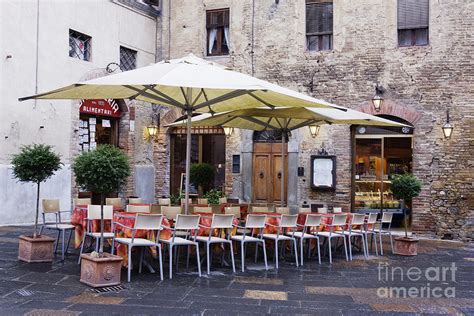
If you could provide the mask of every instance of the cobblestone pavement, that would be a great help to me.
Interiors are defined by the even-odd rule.
[[[322,266],[313,258],[305,261],[304,267],[296,267],[290,256],[281,262],[279,272],[272,268],[266,272],[260,259],[256,265],[248,256],[248,271],[233,274],[229,267],[221,266],[217,257],[212,267],[210,275],[199,278],[194,271],[195,263],[191,263],[189,271],[182,265],[171,280],[167,279],[167,265],[164,266],[165,280],[160,282],[158,274],[152,274],[145,269],[141,275],[133,271],[131,283],[122,283],[124,289],[102,293],[97,293],[79,282],[80,267],[77,263],[77,251],[71,251],[65,262],[61,262],[59,254],[53,264],[25,264],[17,260],[17,236],[21,233],[30,232],[31,228],[19,227],[0,227],[0,315],[16,315],[141,314],[219,315],[248,314],[322,314],[326,315],[371,314],[441,314],[474,315],[474,246],[455,242],[422,240],[419,244],[419,255],[415,257],[394,256],[390,253],[388,244],[383,245],[386,251],[384,256],[370,256],[367,261],[356,251],[353,262],[346,262],[341,252],[336,253],[332,267],[324,256]],[[126,273],[123,269],[122,280],[126,280]],[[274,257],[269,253],[270,264]],[[442,267],[446,267],[443,279]],[[415,267],[407,274],[409,267]],[[237,260],[237,270],[241,266]],[[402,297],[405,289],[407,297]]]

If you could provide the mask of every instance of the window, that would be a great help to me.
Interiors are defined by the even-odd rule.
[[[398,40],[399,46],[411,46],[428,45],[429,15],[429,0],[398,0]]]
[[[136,68],[136,65],[137,51],[121,46],[120,47],[120,67],[122,71],[126,71],[131,70]]]
[[[240,155],[233,155],[232,158],[232,173],[240,173]]]
[[[332,0],[306,0],[306,29],[307,49],[311,51],[316,51],[331,50],[333,47],[333,4]]]
[[[78,32],[70,29],[69,32],[69,56],[71,57],[80,59],[86,61],[91,61],[91,37],[87,35]]]
[[[206,11],[207,44],[207,56],[229,55],[229,9],[222,9],[218,10]]]

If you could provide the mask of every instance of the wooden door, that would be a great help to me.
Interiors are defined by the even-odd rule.
[[[265,202],[267,203],[280,202],[281,196],[281,166],[282,162],[281,155],[281,143],[254,143],[253,166],[253,200],[256,202]],[[287,169],[287,156],[285,153],[285,198],[287,193],[288,174]],[[286,153],[287,148],[286,143],[284,149]]]

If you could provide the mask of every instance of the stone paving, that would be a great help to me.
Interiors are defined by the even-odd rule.
[[[97,293],[79,282],[80,267],[77,263],[77,251],[72,251],[62,263],[59,254],[54,264],[25,264],[17,260],[17,236],[21,233],[32,231],[27,227],[0,227],[0,315],[130,315],[167,314],[194,315],[307,314],[341,315],[380,314],[439,314],[474,315],[474,246],[456,242],[420,240],[419,255],[415,257],[405,257],[395,256],[390,253],[388,244],[384,244],[385,256],[370,256],[367,261],[357,252],[352,262],[346,262],[340,252],[335,255],[333,266],[329,265],[326,257],[320,266],[315,259],[305,260],[305,266],[297,268],[290,257],[280,262],[280,269],[265,271],[262,262],[255,264],[251,258],[247,258],[248,271],[232,274],[230,267],[222,267],[217,258],[212,267],[210,275],[199,278],[191,265],[189,272],[183,265],[174,275],[172,280],[167,279],[167,267],[165,259],[165,280],[160,282],[158,274],[151,274],[145,268],[142,274],[132,272],[132,283],[122,283],[124,289],[105,293]],[[273,257],[269,252],[269,259],[272,264]],[[122,280],[127,278],[123,269]],[[441,267],[445,267],[444,279]],[[237,260],[237,269],[241,266]],[[453,263],[455,267],[453,281]],[[421,272],[418,276],[416,268]]]

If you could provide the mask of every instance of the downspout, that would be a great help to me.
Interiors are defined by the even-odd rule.
[[[169,0],[168,3],[168,59],[171,59],[171,52],[170,54],[171,48],[171,2],[173,1]]]
[[[255,72],[254,59],[254,32],[255,14],[255,0],[252,0],[252,17],[251,36],[251,74],[253,77]]]
[[[36,56],[35,75],[35,94],[38,94],[38,73],[39,65],[38,67],[39,59],[39,14],[40,0],[37,0],[37,14],[36,19],[37,17],[36,26]],[[37,99],[35,99],[34,102],[34,108],[36,108],[37,104]]]

